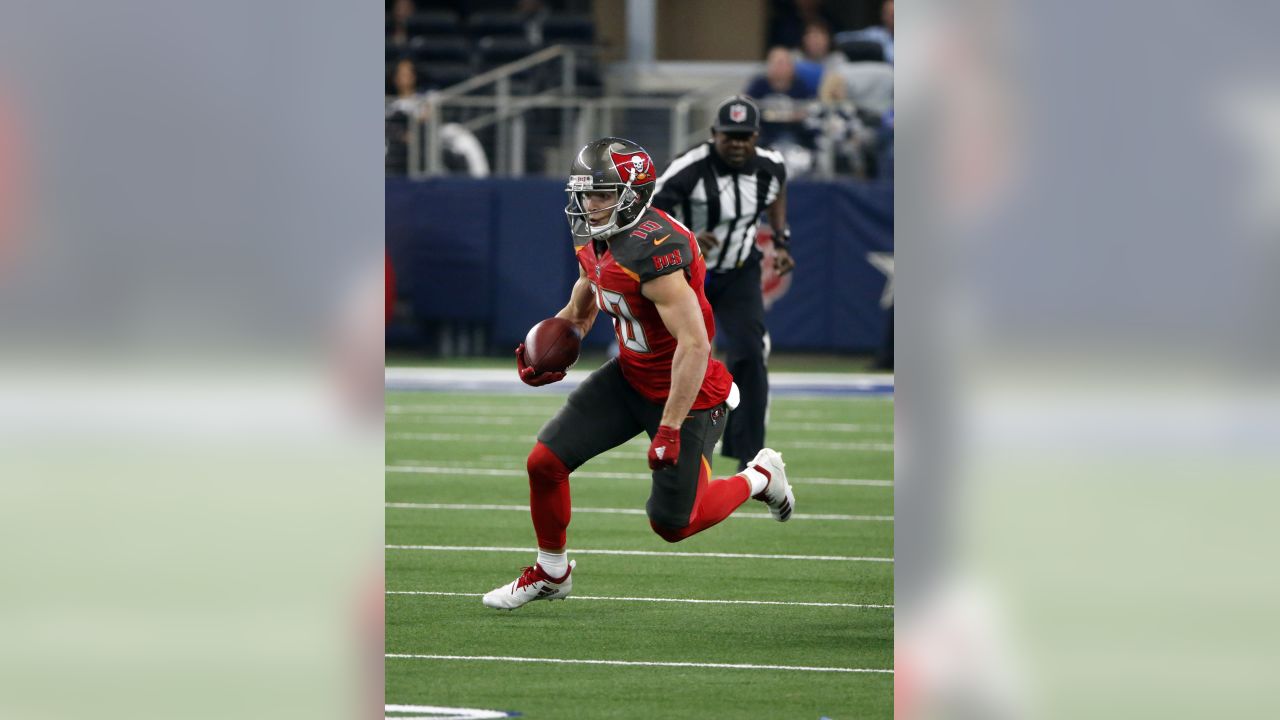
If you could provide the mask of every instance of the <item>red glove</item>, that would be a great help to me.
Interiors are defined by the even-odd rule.
[[[653,470],[658,470],[664,467],[676,465],[680,451],[680,430],[669,426],[660,425],[652,441],[648,454],[649,467]]]
[[[520,378],[525,384],[536,387],[560,381],[566,377],[566,372],[545,372],[537,375],[534,368],[528,366],[525,361],[525,346],[522,342],[516,349],[517,367]]]

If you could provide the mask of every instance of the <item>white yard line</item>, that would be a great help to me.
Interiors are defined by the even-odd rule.
[[[521,384],[513,368],[454,368],[397,366],[384,368],[384,387],[388,390],[432,390],[448,392],[487,391],[508,395],[541,393],[543,397],[567,393],[582,382],[589,374],[586,370],[571,372],[565,380],[543,390],[534,390]],[[890,374],[867,373],[803,372],[771,372],[768,378],[772,395],[816,394],[822,397],[856,397],[866,394],[891,396],[894,388],[894,376]]]
[[[894,563],[894,557],[834,556],[806,555],[729,553],[652,551],[599,549],[575,549],[571,552],[576,555],[606,555],[695,558],[758,559],[798,560],[799,561],[832,561]],[[383,546],[388,550],[475,552],[509,552],[534,554],[537,550],[526,547],[468,546],[434,545],[388,545]]]
[[[632,602],[739,605],[755,605],[821,607],[864,609],[895,609],[893,604],[866,604],[844,603],[788,601],[666,598],[609,596],[593,596],[571,595],[566,599],[573,600]],[[484,593],[470,593],[427,591],[386,591],[386,595],[465,597],[482,597]]]
[[[527,477],[527,472],[522,469],[514,469],[450,465],[389,465],[384,467],[387,473],[398,473],[440,475],[458,475],[504,477]],[[859,486],[890,487],[894,486],[894,480],[847,478],[802,478],[791,479],[792,484],[800,486],[809,485],[836,485]],[[596,472],[579,470],[572,473],[571,477],[597,479],[651,479],[651,473],[633,472]]]
[[[393,509],[442,510],[505,511],[529,512],[528,505],[427,503],[387,502],[384,507]],[[894,522],[894,516],[883,515],[813,514],[795,513],[790,517],[794,519],[808,520],[863,521]],[[630,515],[647,515],[647,511],[640,508],[618,508],[578,507],[572,507],[573,514],[584,513]],[[730,517],[773,520],[771,514],[766,512],[741,512],[735,513]]]
[[[388,716],[386,720],[497,720],[513,717],[510,713],[503,711],[435,706],[388,704],[385,708],[385,713],[396,713],[396,716]],[[412,712],[413,716],[405,716]]]
[[[389,659],[413,659],[534,663],[602,665],[638,667],[659,667],[799,671],[812,672],[894,674],[894,669],[815,666],[771,665],[751,664],[650,661],[631,661],[596,659],[574,659],[508,656],[469,656],[426,654],[406,654],[388,653],[384,656]]]
[[[536,431],[526,435],[472,434],[458,433],[427,433],[403,432],[387,433],[385,437],[392,440],[414,440],[438,442],[470,442],[494,444],[503,443],[518,443],[531,445],[536,439]],[[780,444],[783,452],[788,448],[853,451],[894,452],[894,443],[873,442],[847,442],[801,441],[789,440]],[[648,447],[649,441],[637,438],[622,444],[625,446]]]

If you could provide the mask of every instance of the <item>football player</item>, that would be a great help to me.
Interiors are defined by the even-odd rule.
[[[713,315],[703,290],[706,267],[693,234],[669,215],[650,206],[657,177],[649,153],[632,141],[609,137],[585,145],[571,165],[566,213],[576,245],[581,274],[558,317],[571,321],[585,337],[601,309],[612,318],[620,354],[592,373],[568,398],[561,410],[542,427],[527,461],[532,519],[539,546],[537,561],[515,580],[484,595],[487,607],[512,610],[534,600],[566,598],[571,592],[573,566],[566,553],[566,531],[571,515],[569,475],[575,468],[645,431],[652,440],[647,456],[653,479],[646,510],[654,533],[674,544],[720,522],[751,497],[765,503],[776,520],[786,521],[794,510],[794,499],[779,452],[764,447],[741,473],[722,479],[711,479],[711,456],[738,393],[724,364],[710,357],[710,341],[714,333]],[[517,369],[523,382],[537,387],[561,380],[565,372],[537,372],[527,364],[523,344],[516,349]]]

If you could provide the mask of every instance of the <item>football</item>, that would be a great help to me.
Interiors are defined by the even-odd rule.
[[[530,329],[525,339],[525,362],[538,373],[567,371],[578,360],[581,347],[581,338],[577,329],[570,321],[556,317],[552,317],[538,323]]]

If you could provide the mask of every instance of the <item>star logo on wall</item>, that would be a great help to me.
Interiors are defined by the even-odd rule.
[[[867,254],[867,261],[874,267],[886,276],[887,280],[880,301],[881,309],[888,309],[894,306],[894,254],[890,252],[872,252]]]

